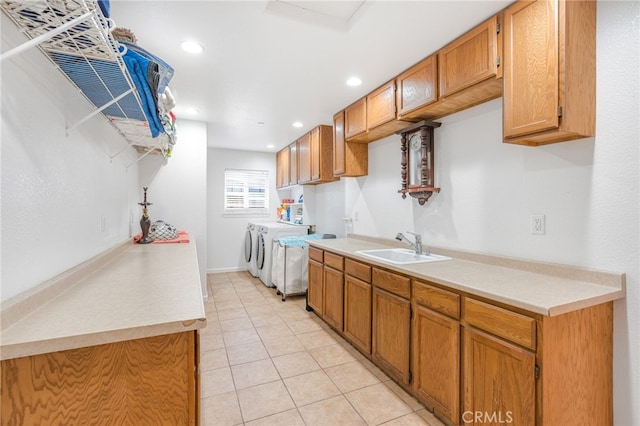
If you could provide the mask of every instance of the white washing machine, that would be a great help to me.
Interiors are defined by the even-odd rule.
[[[299,236],[308,234],[308,226],[292,225],[282,223],[264,224],[258,226],[256,264],[260,280],[268,287],[274,287],[271,277],[272,271],[272,246],[274,238],[286,236]]]
[[[259,271],[257,267],[257,261],[256,261],[258,249],[258,228],[262,225],[276,225],[279,223],[274,221],[270,221],[268,222],[249,222],[246,229],[244,244],[244,257],[247,264],[247,271],[254,277],[259,277]]]

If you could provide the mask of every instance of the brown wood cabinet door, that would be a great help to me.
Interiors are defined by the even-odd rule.
[[[405,384],[409,384],[410,334],[410,314],[411,310],[409,301],[378,288],[374,286],[372,296],[372,356],[374,361],[384,368],[386,372]]]
[[[371,301],[372,287],[369,283],[345,274],[344,301],[344,334],[352,343],[363,351],[369,354],[371,353]]]
[[[342,331],[343,325],[343,273],[334,269],[324,266],[324,280],[323,317],[325,321],[337,329]]]
[[[289,145],[289,185],[294,185],[298,183],[298,152],[297,141]]]
[[[460,404],[460,323],[419,305],[414,305],[412,324],[412,355],[413,388],[419,398],[424,402],[433,407],[453,423],[458,424],[460,420],[459,408]]]
[[[351,105],[344,110],[345,116],[345,139],[347,140],[352,137],[362,134],[367,130],[367,107],[366,98],[363,98]]]
[[[320,180],[321,176],[321,159],[322,151],[321,153],[320,134],[320,127],[316,127],[307,136],[310,142],[310,152],[311,156],[310,161],[310,180],[313,181]]]
[[[506,423],[522,426],[535,425],[535,357],[534,353],[466,326],[464,330],[463,371],[464,395],[464,409],[462,416],[462,423],[476,425]]]
[[[449,44],[438,52],[439,84],[440,97],[445,97],[464,89],[489,78],[495,78],[497,71],[497,19],[495,16]]]
[[[313,150],[311,139],[311,134],[308,133],[297,140],[298,173],[297,183],[306,183],[312,180],[312,172]]]
[[[367,130],[369,130],[388,122],[396,119],[396,111],[395,80],[392,80],[369,94],[366,98]]]
[[[290,170],[289,163],[289,147],[287,147],[277,153],[276,158],[276,187],[279,188],[285,187],[290,185],[289,180],[289,174]]]
[[[313,260],[309,260],[308,269],[308,305],[318,314],[322,317],[323,311],[323,264]]]
[[[408,113],[416,109],[437,101],[437,55],[431,55],[401,74],[396,78],[397,84],[397,100],[398,114],[399,118]]]
[[[558,58],[557,0],[549,1],[540,0],[532,2],[517,2],[504,11],[504,91],[503,95],[504,109],[503,125],[505,138],[559,128],[558,109],[558,73],[559,69]]]
[[[344,126],[345,122],[344,115],[344,111],[341,111],[333,116],[333,176],[342,176],[345,172],[345,139]]]

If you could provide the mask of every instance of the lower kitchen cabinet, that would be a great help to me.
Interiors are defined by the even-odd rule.
[[[503,340],[465,326],[464,333],[463,369],[464,381],[464,410],[461,421],[466,424],[507,423],[522,426],[535,425],[535,353],[509,343]]]
[[[323,309],[323,264],[310,258],[308,268],[308,284],[307,305],[320,315],[322,315]],[[317,249],[310,248],[310,257],[311,255],[311,251]],[[320,251],[320,256],[322,256],[322,251]]]
[[[152,424],[191,425],[199,424],[198,336],[197,330],[29,356],[2,361],[2,388],[1,425],[42,425],[59,424],[92,425]]]
[[[613,357],[613,303],[609,302],[553,316],[542,315],[400,273],[325,250],[310,247],[309,276],[309,304],[315,303],[317,313],[356,348],[446,423],[457,425],[503,424],[553,426],[557,425],[596,426],[613,424],[613,386],[612,379]]]
[[[412,323],[412,375],[413,381],[412,386],[419,400],[431,407],[454,424],[459,423],[460,393],[460,326],[459,322],[418,305],[414,305]]]
[[[344,287],[344,333],[346,338],[355,346],[367,354],[371,354],[371,306],[372,288],[371,284],[351,276],[345,274]]]
[[[338,330],[342,331],[343,327],[344,279],[343,268],[344,260],[342,256],[338,256],[325,251],[325,263],[323,273],[323,317],[325,321]]]
[[[411,310],[410,301],[374,286],[372,296],[372,359],[388,374],[405,385],[409,385],[410,335],[410,320]]]

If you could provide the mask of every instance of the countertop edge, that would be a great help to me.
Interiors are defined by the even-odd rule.
[[[198,318],[182,321],[165,323],[133,328],[117,330],[110,330],[102,332],[89,334],[72,336],[55,339],[44,340],[7,345],[0,346],[0,361],[17,358],[75,349],[85,347],[103,345],[122,341],[139,339],[163,335],[183,332],[197,330],[206,326],[206,318]]]

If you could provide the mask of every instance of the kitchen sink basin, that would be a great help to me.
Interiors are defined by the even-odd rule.
[[[357,254],[360,254],[377,260],[399,265],[421,263],[449,260],[452,259],[450,257],[432,254],[423,254],[417,255],[414,251],[409,249],[396,248],[394,249],[380,249],[356,251]]]

